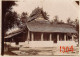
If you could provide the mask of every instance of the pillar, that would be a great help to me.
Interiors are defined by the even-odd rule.
[[[28,34],[27,39],[29,45],[30,36],[30,32],[28,30]]]
[[[41,35],[41,41],[43,41],[43,32]]]
[[[64,34],[64,39],[66,42],[66,34]]]
[[[59,34],[57,34],[57,41],[59,41]]]
[[[31,36],[31,41],[34,41],[34,35],[32,31]]]
[[[72,42],[74,39],[74,35],[72,35]]]
[[[49,36],[51,42],[52,40],[52,34],[50,32],[50,38]]]

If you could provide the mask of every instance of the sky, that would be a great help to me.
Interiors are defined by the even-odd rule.
[[[59,18],[59,20],[63,20],[65,23],[68,17],[72,18],[70,19],[72,20],[76,19],[79,15],[79,6],[73,1],[75,0],[18,0],[20,1],[16,2],[17,6],[13,6],[13,11],[15,11],[19,14],[21,14],[23,12],[28,12],[26,13],[31,14],[32,10],[33,10],[38,7],[38,6],[43,8],[43,10],[47,12],[49,16],[49,19],[52,20],[53,20],[54,16],[56,16],[56,14]]]

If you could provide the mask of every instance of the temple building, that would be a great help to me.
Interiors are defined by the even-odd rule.
[[[58,44],[58,46],[61,42],[61,46],[63,42],[63,46],[65,44],[69,45],[67,44],[71,45],[75,45],[74,42],[75,44],[74,37],[74,36],[77,32],[74,27],[68,24],[53,24],[55,23],[51,24],[50,22],[46,21],[42,20],[44,21],[40,21],[34,20],[32,21],[27,23],[28,33],[26,43],[30,44],[32,48],[33,47],[50,47],[51,45],[51,48],[54,44]]]
[[[76,46],[75,37],[75,36],[77,33],[76,28],[75,30],[74,26],[71,25],[66,23],[57,23],[55,22],[51,23],[45,15],[43,11],[42,12],[42,7],[40,10],[39,8],[35,9],[34,12],[33,10],[31,16],[30,14],[30,19],[29,17],[26,23],[26,27],[28,27],[24,30],[26,30],[26,35],[25,36],[23,35],[24,33],[23,34],[21,30],[20,33],[17,34],[21,34],[16,36],[16,33],[15,35],[6,37],[7,38],[14,38],[13,41],[16,42],[14,41],[18,42],[18,44],[23,46],[24,47],[46,47],[61,46],[72,46],[70,45]],[[20,36],[21,36],[22,35],[21,39],[25,40],[23,41],[25,42],[21,42],[19,41],[20,39],[19,35]],[[19,40],[16,40],[17,39]]]
[[[30,46],[28,47],[53,47],[54,45],[59,46],[64,45],[62,46],[66,45],[64,46],[69,46],[73,45],[76,46],[76,44],[74,40],[76,39],[74,39],[75,35],[76,33],[77,35],[77,32],[74,27],[74,26],[64,23],[57,23],[55,22],[51,23],[48,19],[44,18],[47,16],[44,14],[42,7],[40,10],[38,7],[36,11],[36,9],[32,12],[31,17],[33,18],[29,18],[31,19],[27,21],[29,22],[26,23],[28,31],[27,36],[27,40],[24,42],[28,44],[25,44]]]

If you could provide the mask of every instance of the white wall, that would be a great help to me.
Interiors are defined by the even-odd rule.
[[[57,44],[57,46],[73,46],[71,45],[75,46],[76,46],[76,45],[75,41],[58,41]]]
[[[31,47],[53,47],[53,41],[31,41],[29,45]]]
[[[75,41],[59,41],[56,43],[55,43],[52,41],[29,41],[29,45],[27,40],[24,45],[24,43],[23,42],[23,46],[36,47],[50,47],[63,46],[73,46],[71,45],[75,46],[76,46],[76,45]]]

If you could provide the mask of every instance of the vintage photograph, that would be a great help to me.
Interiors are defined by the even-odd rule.
[[[8,0],[10,1],[3,1],[5,0],[1,1],[2,5],[2,40],[0,41],[2,41],[1,45],[2,43],[1,50],[1,55],[4,56],[74,56],[74,55],[78,56],[79,54],[79,0],[18,0],[14,1]]]

